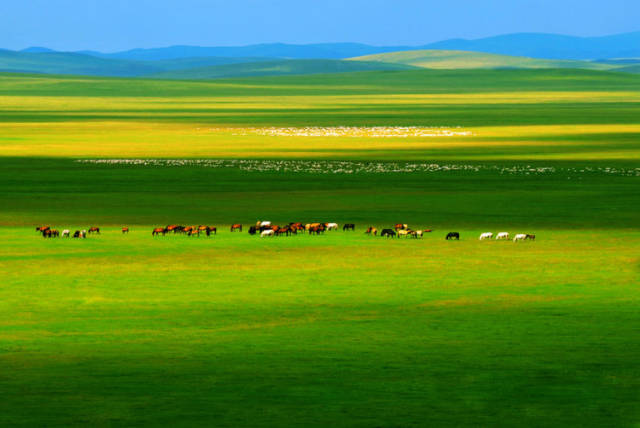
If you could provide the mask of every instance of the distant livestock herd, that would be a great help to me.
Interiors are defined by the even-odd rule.
[[[339,229],[339,224],[334,222],[322,223],[309,223],[291,222],[284,226],[274,225],[269,221],[258,221],[255,225],[251,225],[248,230],[249,235],[257,235],[261,237],[288,236],[307,233],[311,235],[320,235],[327,231],[335,231]],[[217,227],[203,225],[195,226],[169,225],[165,227],[157,227],[152,230],[152,236],[166,235],[170,233],[195,237],[199,237],[201,233],[207,236],[217,235]],[[37,232],[41,233],[44,238],[68,237],[79,238],[84,238],[93,233],[100,234],[100,227],[90,227],[89,229],[75,230],[72,234],[70,229],[65,229],[61,232],[48,226],[41,226],[36,228]],[[392,228],[381,229],[379,235],[386,238],[403,237],[422,238],[425,233],[431,233],[433,229],[413,229],[403,223],[398,223]],[[532,234],[520,234],[514,236],[513,241],[534,241],[536,237]],[[446,234],[445,240],[460,240],[460,232],[450,232]],[[495,235],[495,240],[510,240],[510,234],[506,232],[500,232]],[[494,235],[491,231],[480,234],[479,241],[494,239]],[[364,233],[373,236],[378,236],[378,229],[370,225]],[[230,232],[242,232],[243,228],[242,224],[237,223],[230,226]],[[355,224],[347,223],[342,226],[342,231],[355,231]],[[129,233],[129,227],[122,227],[121,231],[124,235]]]

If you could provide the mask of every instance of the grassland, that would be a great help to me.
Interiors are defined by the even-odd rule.
[[[338,73],[389,70],[402,70],[415,68],[409,65],[394,63],[389,64],[379,61],[348,61],[328,59],[312,59],[286,60],[275,60],[210,66],[174,71],[169,71],[156,74],[150,77],[165,79],[201,79],[234,78],[254,76],[270,76]]]
[[[410,51],[402,51],[364,56],[350,59],[356,61],[373,62],[377,61],[390,64],[402,64],[431,69],[464,69],[529,68],[537,69],[542,68],[556,69],[563,68],[601,70],[615,69],[616,65],[598,62],[567,60],[551,60],[476,52],[449,50],[414,50]]]
[[[427,70],[193,82],[8,75],[0,76],[0,267],[3,273],[0,289],[0,425],[29,426],[125,425],[310,426],[354,426],[493,425],[636,426],[640,421],[639,313],[640,187],[640,75],[575,70],[431,71]],[[422,126],[468,131],[470,135],[401,138],[266,136],[253,131],[259,127]],[[275,222],[304,221],[356,222],[358,232],[265,239],[227,232],[229,222],[247,223],[266,218]],[[372,238],[362,234],[364,225],[385,226],[398,221],[436,230],[422,240]],[[150,227],[172,223],[217,224],[221,232],[213,238],[150,237]],[[103,236],[80,240],[43,240],[32,229],[45,222],[61,229],[103,226]],[[486,230],[536,233],[536,243],[479,242],[476,235]],[[179,159],[145,164],[78,162],[95,158]],[[223,158],[232,166],[214,167],[192,161]],[[444,242],[443,235],[451,229],[462,232],[461,242]],[[123,224],[133,228],[129,236],[118,233]]]

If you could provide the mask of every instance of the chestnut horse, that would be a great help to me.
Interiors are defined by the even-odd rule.
[[[167,233],[167,229],[165,228],[160,228],[162,227],[153,229],[152,234],[152,236],[156,236],[162,234],[163,236]]]
[[[236,230],[239,230],[237,231],[242,232],[242,224],[234,224],[232,225],[231,226],[230,231],[233,232]]]

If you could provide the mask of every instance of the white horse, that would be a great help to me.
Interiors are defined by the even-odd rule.
[[[496,237],[496,240],[508,240],[509,238],[509,233],[507,232],[499,232]]]
[[[338,228],[338,224],[336,223],[327,223],[326,227],[328,231],[329,230],[337,230]]]
[[[493,233],[491,232],[485,232],[487,233],[482,233],[479,238],[479,240],[493,239]]]
[[[270,229],[269,230],[265,230],[261,232],[260,236],[261,238],[263,237],[270,236],[274,236],[275,234],[274,230]]]
[[[414,237],[415,236],[417,238],[422,238],[424,231],[422,230],[417,230],[416,229]]]
[[[527,237],[527,235],[525,234],[518,234],[514,236],[513,242],[521,241],[524,241]]]
[[[68,237],[66,238],[70,237],[70,230],[66,229],[62,231],[61,237]]]
[[[263,221],[259,222],[259,227],[270,227],[271,225],[271,221]]]
[[[397,237],[400,238],[400,236],[403,236],[407,237],[410,233],[410,231],[408,230],[402,229],[397,231]]]

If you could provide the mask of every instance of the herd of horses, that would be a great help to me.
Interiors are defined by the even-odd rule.
[[[258,221],[255,225],[251,225],[248,230],[249,235],[258,235],[262,237],[288,236],[307,233],[311,235],[320,235],[328,231],[335,231],[340,228],[336,222],[318,223],[308,223],[292,222],[283,226],[275,225],[270,221]],[[202,225],[196,226],[169,225],[165,227],[157,227],[152,230],[152,236],[166,235],[170,233],[175,234],[180,234],[193,237],[199,237],[201,233],[209,236],[217,234],[217,227]],[[407,224],[399,223],[392,228],[381,229],[379,236],[389,238],[400,237],[421,239],[425,233],[432,233],[433,229],[411,229]],[[41,233],[44,238],[68,237],[79,238],[84,238],[93,233],[100,234],[100,227],[91,227],[87,230],[77,230],[72,234],[69,229],[65,229],[61,232],[48,226],[36,227],[36,232]],[[516,234],[513,239],[514,242],[531,240],[535,242],[536,236],[532,234]],[[450,232],[446,234],[445,240],[460,240],[460,232]],[[510,240],[509,232],[500,232],[495,235],[495,240]],[[480,234],[479,241],[494,239],[494,235],[491,231]],[[231,225],[230,232],[242,232],[243,224],[236,223]],[[364,233],[374,236],[378,236],[378,229],[370,225]],[[355,231],[355,224],[347,223],[342,226],[342,231]],[[129,227],[122,227],[122,234],[129,234]]]
[[[169,233],[178,234],[182,234],[188,236],[198,236],[202,233],[206,234],[206,236],[210,236],[212,234],[217,234],[217,228],[213,226],[208,226],[204,225],[194,226],[169,225],[165,227],[154,228],[152,232],[152,236],[165,235]]]
[[[86,238],[88,234],[96,233],[100,235],[100,227],[90,227],[87,231],[86,229],[80,230],[76,230],[72,235],[70,229],[64,229],[61,233],[58,229],[53,229],[49,226],[38,226],[35,230],[43,236],[41,237],[48,238],[64,237],[69,238],[69,237],[78,238]]]
[[[535,241],[536,236],[532,234],[516,234],[513,239],[514,242],[529,240]],[[509,240],[510,236],[508,232],[500,232],[495,235],[495,240]],[[485,232],[480,235],[479,240],[483,241],[484,240],[490,240],[494,238],[494,234],[491,232]]]
[[[338,230],[338,223],[311,223],[305,224],[298,222],[292,222],[282,226],[272,224],[270,221],[258,221],[255,225],[251,225],[248,230],[249,235],[258,235],[262,237],[275,236],[287,236],[296,235],[299,233],[306,233],[318,235],[324,233],[325,231]],[[189,236],[200,236],[201,232],[209,236],[217,233],[217,228],[212,226],[192,226],[168,225],[170,226],[154,228],[152,232],[152,236],[165,235],[169,233],[178,234],[183,234]],[[243,224],[235,223],[230,226],[230,232],[243,232]],[[342,229],[345,231],[355,231],[355,224],[345,224]]]
[[[410,228],[407,224],[399,223],[394,225],[394,229],[388,228],[382,229],[379,236],[388,238],[393,237],[397,237],[399,238],[403,236],[405,237],[422,238],[424,233],[430,233],[434,230],[430,229],[419,229],[415,230]],[[376,236],[378,232],[378,229],[370,225],[364,233]]]

